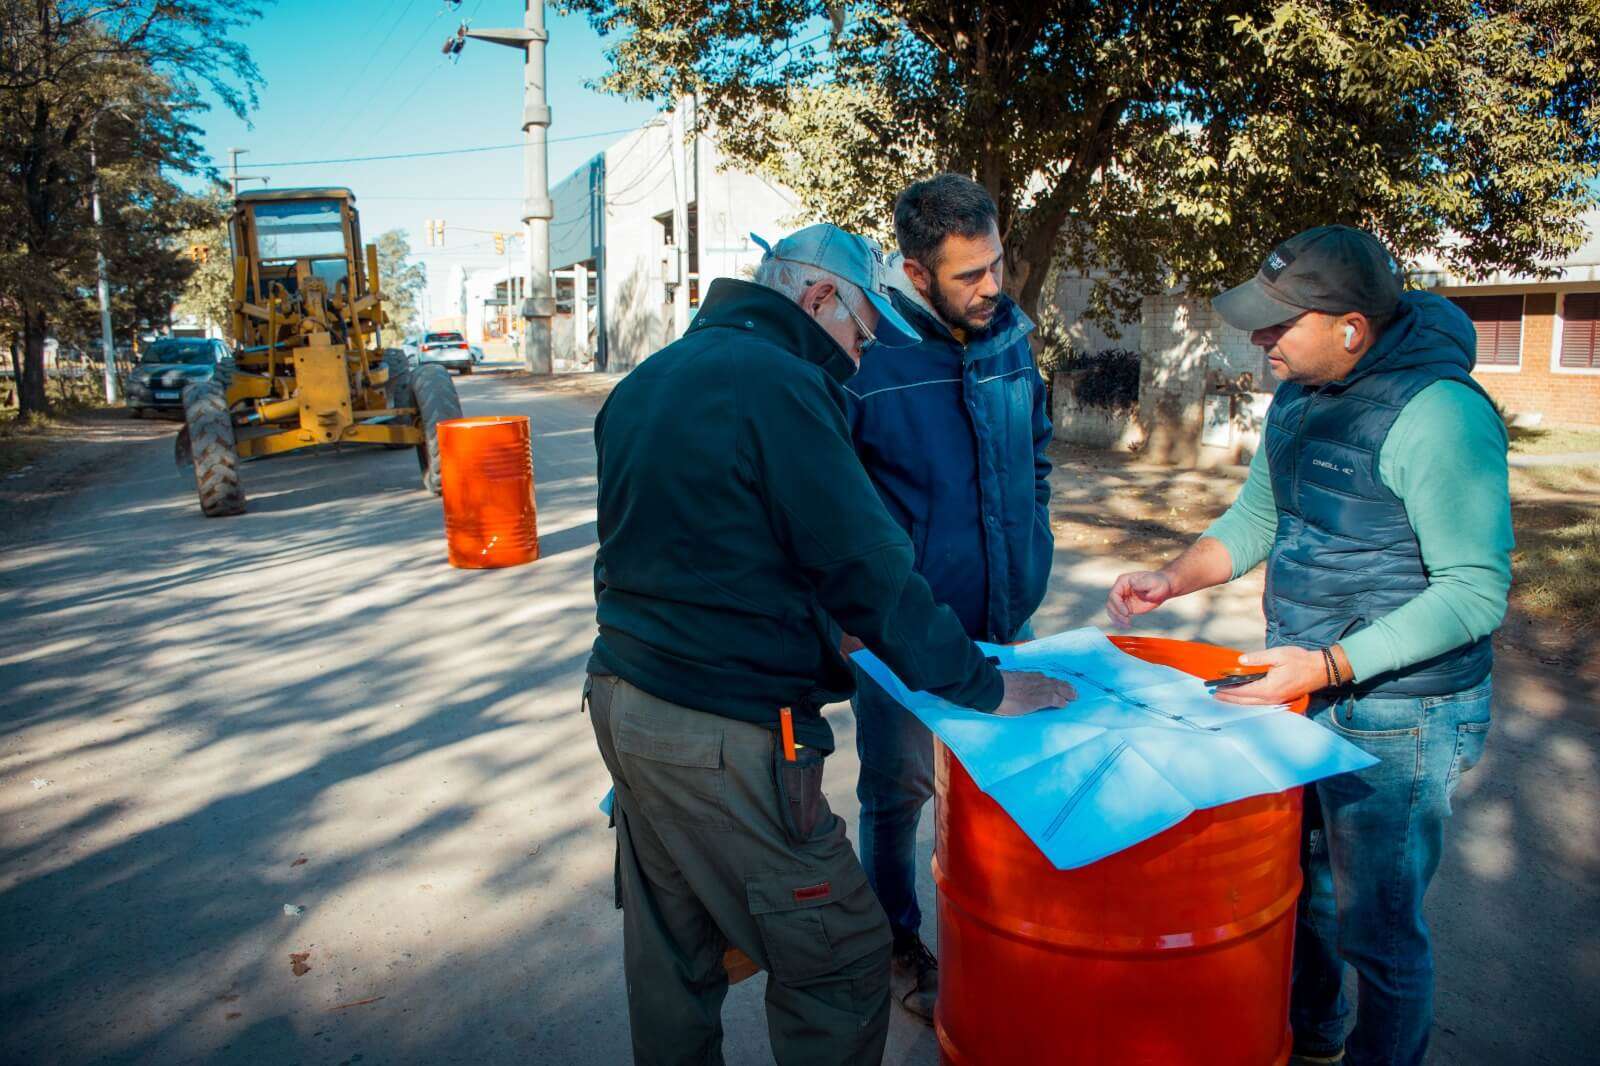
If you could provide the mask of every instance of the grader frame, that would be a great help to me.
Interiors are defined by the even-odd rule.
[[[186,450],[194,465],[202,509],[208,516],[239,513],[245,508],[238,461],[314,447],[358,443],[417,448],[425,487],[439,491],[434,429],[438,421],[461,414],[454,387],[442,367],[422,366],[413,373],[401,350],[382,347],[382,331],[389,322],[380,289],[376,246],[362,246],[354,193],[344,187],[249,191],[238,194],[229,222],[233,256],[232,326],[235,343],[231,373],[185,391],[186,433],[179,438],[180,463]]]

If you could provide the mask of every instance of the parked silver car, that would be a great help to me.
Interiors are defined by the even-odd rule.
[[[232,367],[232,357],[224,342],[215,339],[166,337],[154,340],[145,347],[137,363],[124,382],[125,401],[133,417],[142,417],[146,412],[166,410],[179,412],[183,410],[182,391],[190,383],[211,380],[220,367]]]

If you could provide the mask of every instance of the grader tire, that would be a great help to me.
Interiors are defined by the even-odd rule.
[[[437,364],[426,364],[417,368],[410,378],[424,439],[417,447],[424,488],[436,495],[441,493],[440,466],[437,445],[437,426],[440,421],[462,417],[461,405],[454,384],[445,368]]]
[[[389,408],[406,408],[416,406],[410,379],[411,369],[404,352],[398,349],[385,349],[383,363],[390,373],[385,387],[386,403]],[[415,425],[415,417],[410,415],[395,416],[391,425],[410,426]],[[385,448],[391,450],[405,449],[412,446],[403,444],[385,444]]]
[[[207,381],[188,386],[183,393],[184,412],[201,510],[208,518],[242,514],[245,510],[245,498],[239,475],[239,462],[233,426],[226,402],[224,387],[220,383]]]

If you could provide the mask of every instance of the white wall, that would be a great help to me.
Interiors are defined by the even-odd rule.
[[[672,315],[664,280],[663,231],[656,217],[673,211],[675,191],[669,127],[664,122],[632,132],[606,151],[606,195],[604,289],[609,370],[626,370],[671,341]],[[712,135],[704,135],[687,149],[692,185],[687,191],[698,206],[699,293],[703,296],[715,277],[745,277],[763,254],[748,238],[752,231],[771,241],[792,229],[797,207],[793,195],[751,174],[728,169]]]
[[[1089,353],[1115,348],[1141,350],[1141,327],[1139,321],[1120,324],[1120,337],[1112,338],[1102,328],[1083,319],[1094,283],[1091,278],[1070,274],[1064,271],[1057,274],[1054,296],[1054,305],[1062,327],[1073,346],[1078,352]]]
[[[1178,291],[1145,298],[1138,321],[1121,325],[1122,337],[1114,338],[1082,318],[1093,282],[1088,278],[1064,274],[1056,280],[1054,303],[1063,328],[1079,351],[1092,352],[1109,348],[1127,348],[1143,352],[1137,422],[1146,453],[1157,460],[1192,465],[1246,461],[1258,444],[1261,420],[1276,382],[1267,372],[1261,350],[1250,343],[1248,334],[1223,323],[1206,301],[1193,299]],[[1222,428],[1210,437],[1214,443],[1202,446],[1202,432],[1208,415]]]

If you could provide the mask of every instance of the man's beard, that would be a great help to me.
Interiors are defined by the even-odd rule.
[[[986,320],[973,320],[968,317],[966,312],[956,309],[946,298],[936,278],[931,278],[928,295],[929,303],[942,320],[947,324],[968,332],[981,332],[989,328],[993,323],[994,319],[992,315]],[[998,300],[986,300],[980,305],[980,309],[996,307]]]

